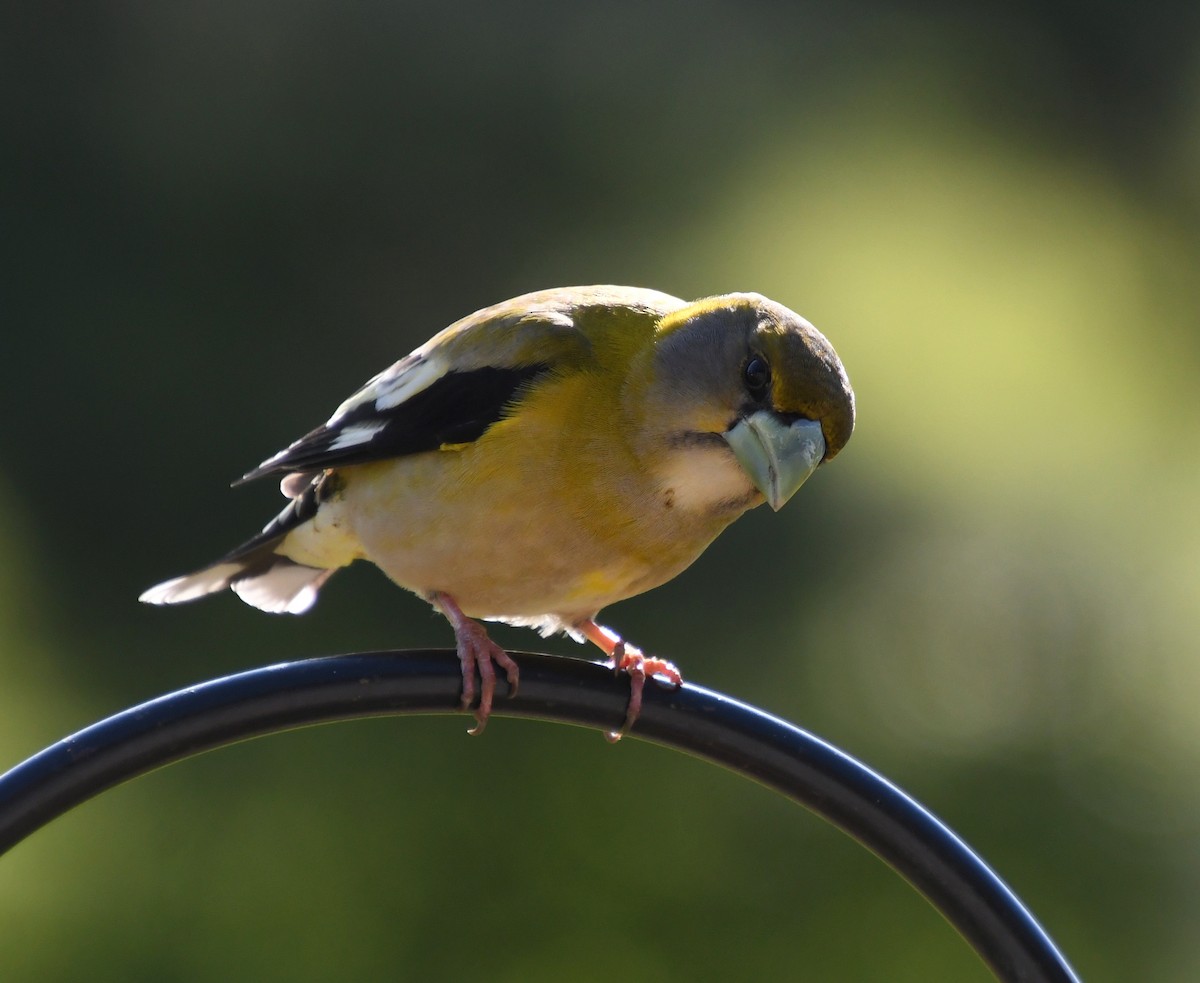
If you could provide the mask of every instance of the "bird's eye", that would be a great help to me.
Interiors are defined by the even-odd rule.
[[[770,367],[765,359],[758,355],[753,355],[748,360],[743,369],[743,377],[747,392],[754,400],[759,401],[765,399],[769,392],[771,381],[771,372]]]

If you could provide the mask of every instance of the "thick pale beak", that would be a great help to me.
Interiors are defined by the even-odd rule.
[[[723,434],[740,464],[753,483],[762,493],[772,509],[778,511],[818,467],[825,453],[825,443],[820,424],[802,418],[788,425],[767,410],[759,410]]]

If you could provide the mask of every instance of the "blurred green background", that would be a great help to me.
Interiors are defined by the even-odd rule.
[[[227,482],[321,420],[362,381],[460,315],[531,288],[602,281],[651,286],[686,297],[756,289],[810,317],[837,345],[859,394],[859,430],[845,453],[779,514],[750,513],[675,583],[606,611],[605,621],[702,682],[813,729],[881,770],[945,819],[1008,880],[1089,981],[1200,979],[1200,509],[1200,8],[1192,3],[765,2],[223,3],[6,4],[0,16],[0,455],[0,746],[5,767],[110,712],[202,679],[291,657],[451,642],[445,623],[368,567],[340,574],[307,617],[267,617],[227,596],[172,611],[137,605],[143,587],[209,560],[260,527],[281,503],[270,483],[230,492]],[[465,737],[468,718],[444,716],[319,727],[211,753],[108,792],[41,831],[0,862],[3,975],[11,980],[645,979],[990,980],[986,968],[919,895],[849,838],[774,794],[695,760],[629,739],[614,749],[592,731],[497,718],[480,741]],[[504,643],[593,657],[572,643],[501,631]]]

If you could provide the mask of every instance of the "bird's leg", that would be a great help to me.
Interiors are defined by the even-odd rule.
[[[475,671],[477,666],[480,677],[480,703],[475,712],[476,726],[468,731],[476,736],[483,731],[491,711],[495,687],[494,661],[504,670],[509,683],[509,697],[516,695],[519,679],[519,668],[504,649],[491,640],[483,626],[465,615],[451,596],[443,592],[432,592],[428,599],[449,621],[455,633],[457,651],[462,671],[463,688],[461,705],[464,710],[469,709],[475,697]]]
[[[606,734],[608,741],[615,743],[629,730],[640,714],[643,693],[646,677],[663,676],[674,686],[682,685],[682,676],[672,662],[647,656],[634,646],[628,644],[611,630],[589,619],[574,626],[584,637],[601,649],[612,662],[614,671],[619,672],[623,670],[629,674],[631,687],[625,720],[620,730]]]

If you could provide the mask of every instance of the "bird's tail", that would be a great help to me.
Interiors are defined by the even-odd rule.
[[[316,512],[319,503],[321,483],[319,479],[303,476],[310,483],[298,485],[292,501],[260,534],[210,566],[189,574],[168,580],[146,590],[138,599],[142,602],[161,605],[186,602],[230,588],[246,603],[267,612],[299,614],[309,609],[315,601],[320,588],[336,569],[304,565],[281,555],[277,550],[289,533],[309,520]]]
[[[140,601],[153,604],[174,604],[193,600],[229,587],[246,603],[267,612],[299,614],[309,609],[315,601],[320,588],[334,571],[299,564],[268,549],[239,558],[229,558],[193,573],[171,579],[150,588],[139,597]]]

